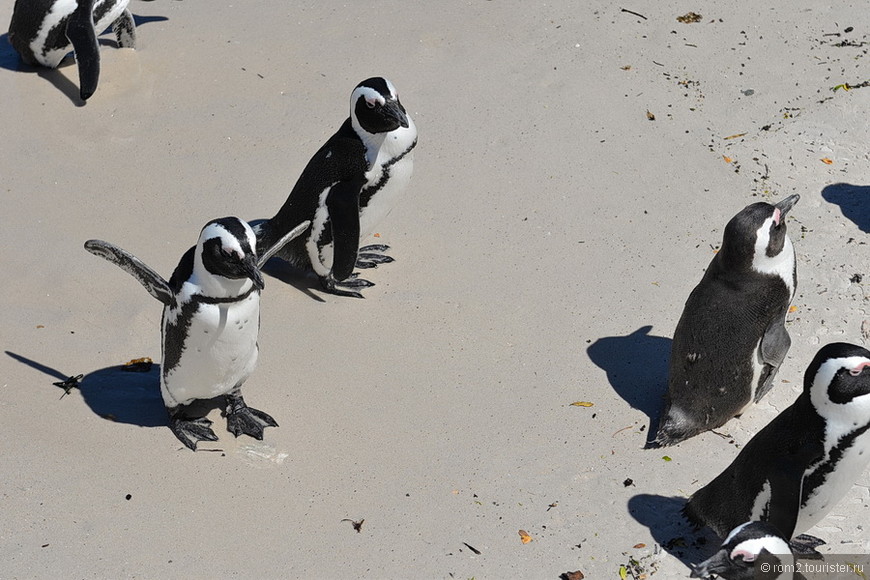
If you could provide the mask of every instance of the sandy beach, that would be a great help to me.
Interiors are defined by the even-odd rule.
[[[82,107],[75,63],[54,71],[31,69],[0,37],[0,176],[3,180],[0,416],[5,434],[0,449],[0,578],[554,578],[576,570],[590,578],[682,578],[715,548],[712,533],[694,533],[678,514],[684,500],[730,464],[742,445],[797,397],[809,361],[826,342],[869,343],[870,87],[846,89],[870,81],[870,13],[863,2],[636,2],[619,5],[603,2],[212,2],[131,0],[138,27],[137,49],[118,49],[110,33],[102,36],[100,87]],[[247,220],[269,218],[280,207],[310,157],[347,117],[349,95],[359,80],[378,75],[391,79],[420,133],[410,187],[371,240],[390,245],[395,262],[365,273],[374,285],[361,300],[324,294],[315,279],[279,269],[266,276],[262,300],[259,367],[244,387],[247,401],[278,420],[262,442],[228,433],[219,407],[209,412],[220,440],[190,452],[169,432],[155,365],[148,373],[124,373],[118,365],[143,356],[159,363],[161,306],[128,275],[83,250],[85,239],[101,238],[128,250],[167,277],[208,220],[232,214]],[[663,403],[671,338],[685,301],[719,246],[726,222],[748,203],[780,200],[796,192],[802,197],[787,219],[798,262],[798,289],[787,325],[793,343],[771,393],[739,419],[669,449],[644,449]],[[870,554],[870,475],[868,471],[812,533],[826,540],[822,554]],[[52,383],[80,373],[85,379],[67,395]],[[0,22],[10,22],[13,1],[0,6]],[[694,11],[697,23],[677,20]]]

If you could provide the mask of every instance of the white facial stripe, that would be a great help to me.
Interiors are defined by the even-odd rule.
[[[756,240],[752,265],[752,269],[760,273],[779,276],[787,286],[790,296],[794,296],[794,250],[790,238],[786,235],[782,250],[778,255],[771,257],[767,256],[767,249],[770,239],[770,228],[774,224],[776,213],[763,223],[756,233]]]
[[[866,424],[870,417],[870,394],[859,396],[844,404],[835,403],[830,400],[828,394],[828,389],[836,373],[842,368],[851,370],[856,368],[870,365],[870,359],[859,356],[852,356],[826,360],[820,367],[811,386],[811,401],[814,407],[821,416],[826,419],[827,429],[825,440],[826,452],[837,443],[839,439],[854,430],[856,424],[861,425]]]
[[[383,95],[382,95],[377,91],[368,87],[359,87],[353,93],[354,97],[353,100],[354,102],[361,96],[365,98],[368,102],[384,104],[386,100]]]
[[[737,545],[731,553],[732,560],[739,555],[743,556],[743,560],[747,562],[754,561],[761,552],[762,549],[766,549],[770,554],[791,554],[788,544],[781,539],[773,536],[765,536],[763,537],[746,540]]]
[[[727,544],[738,534],[746,527],[753,522],[749,521],[738,526],[731,531],[723,543]]]
[[[244,252],[238,239],[219,224],[209,224],[203,231],[200,237],[200,242],[203,243],[207,240],[217,238],[221,240],[221,246],[224,251],[236,253],[239,257],[244,257]],[[252,240],[251,234],[248,237],[250,244]],[[251,247],[255,247],[255,238]]]

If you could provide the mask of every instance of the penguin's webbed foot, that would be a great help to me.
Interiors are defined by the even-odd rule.
[[[393,258],[382,253],[390,249],[388,245],[378,244],[372,244],[360,248],[357,256],[356,267],[363,269],[375,268],[381,264],[393,262]]]
[[[804,559],[822,559],[822,554],[817,551],[816,548],[827,543],[824,540],[808,534],[801,534],[792,538],[789,544],[795,556]]]
[[[334,295],[361,298],[365,297],[357,290],[374,286],[375,284],[367,280],[358,277],[358,273],[353,273],[347,278],[340,281],[334,279],[331,275],[321,278],[321,285],[324,291]],[[347,288],[347,291],[341,288]]]
[[[204,417],[196,418],[186,418],[175,415],[170,416],[169,427],[179,440],[192,451],[196,451],[196,446],[199,441],[217,441],[218,438],[210,427],[212,421]]]
[[[247,406],[240,395],[227,395],[227,425],[228,431],[237,437],[242,434],[248,435],[258,440],[263,440],[265,426],[278,427],[277,422],[269,415],[264,412]]]

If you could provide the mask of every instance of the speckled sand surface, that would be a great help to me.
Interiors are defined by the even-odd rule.
[[[676,516],[680,501],[718,473],[752,435],[798,395],[805,367],[821,344],[835,340],[865,343],[870,225],[870,88],[832,91],[833,86],[870,80],[870,14],[864,2],[590,2],[218,2],[132,0],[139,21],[137,50],[117,49],[105,35],[100,87],[85,107],[78,106],[76,66],[38,73],[21,67],[5,36],[0,41],[0,183],[2,187],[0,367],[0,578],[555,578],[568,570],[607,580],[633,557],[649,577],[681,578],[709,552]],[[84,240],[97,237],[123,246],[168,277],[205,222],[221,215],[267,218],[280,206],[309,157],[347,116],[349,94],[358,81],[375,74],[391,78],[420,132],[414,176],[405,197],[377,230],[396,261],[365,275],[376,284],[361,301],[324,295],[311,279],[267,277],[263,298],[260,366],[244,389],[249,403],[272,414],[280,424],[262,442],[229,436],[217,408],[212,414],[221,441],[193,454],[166,428],[155,371],[137,376],[111,368],[142,355],[159,360],[160,305],[126,274],[82,250]],[[798,258],[799,285],[788,327],[794,343],[770,396],[722,430],[730,439],[707,433],[666,451],[642,449],[664,393],[670,338],[686,298],[711,258],[727,220],[749,202],[802,195],[787,221]],[[829,540],[824,553],[870,552],[868,472],[813,533]],[[66,396],[51,382],[84,372],[83,388]],[[696,24],[676,21],[690,10],[702,15]],[[13,1],[0,6],[0,22],[9,22]],[[358,534],[346,519],[365,521]]]

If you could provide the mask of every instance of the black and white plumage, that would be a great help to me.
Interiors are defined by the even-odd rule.
[[[774,205],[762,202],[747,206],[726,224],[721,248],[712,260],[701,281],[690,294],[674,333],[669,370],[669,388],[655,441],[659,445],[672,445],[705,431],[717,428],[741,413],[753,402],[759,401],[769,390],[791,344],[784,323],[797,283],[794,249],[787,233],[785,216],[798,200],[799,195],[793,195]]]
[[[400,102],[397,91],[390,81],[378,76],[363,81],[353,90],[350,101],[350,116],[333,136],[312,157],[282,207],[272,219],[255,226],[259,247],[268,247],[303,220],[311,220],[311,227],[305,234],[279,252],[277,256],[297,267],[313,269],[325,290],[333,294],[361,297],[360,289],[374,285],[356,276],[353,267],[370,268],[393,260],[382,253],[389,248],[384,245],[359,246],[360,242],[372,233],[376,225],[392,208],[406,187],[413,170],[413,150],[417,142],[416,126]]]
[[[857,481],[870,461],[870,352],[862,347],[844,343],[832,343],[820,349],[806,370],[803,391],[792,405],[783,411],[749,441],[731,464],[718,476],[691,496],[683,512],[697,526],[707,525],[721,537],[744,521],[769,521],[791,541],[796,553],[810,552],[821,541],[802,534],[822,519]]]
[[[708,559],[693,567],[691,578],[705,578],[718,577],[727,580],[754,580],[762,578],[766,580],[794,580],[794,556],[788,543],[779,530],[769,523],[754,521],[741,524],[730,532],[718,551]],[[759,567],[759,563],[766,563],[766,567]]]
[[[265,286],[259,269],[281,246],[303,231],[308,224],[304,222],[257,259],[255,251],[256,239],[250,226],[239,218],[229,217],[211,221],[202,229],[197,244],[185,253],[168,282],[133,255],[111,244],[98,240],[90,240],[84,244],[87,250],[114,263],[135,277],[151,294],[165,305],[162,321],[162,350],[161,393],[169,414],[170,428],[185,445],[195,451],[198,440],[216,441],[217,437],[210,427],[211,421],[204,417],[192,418],[185,416],[185,407],[194,401],[226,395],[228,428],[236,437],[243,433],[262,440],[265,426],[278,426],[272,417],[245,404],[240,391],[242,385],[254,369],[258,356],[260,290]]]
[[[98,35],[111,26],[120,47],[135,48],[135,21],[127,7],[130,0],[16,0],[9,30],[9,41],[27,65],[55,68],[72,49],[75,53],[80,79],[80,96],[84,102],[96,91],[100,71]]]

